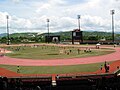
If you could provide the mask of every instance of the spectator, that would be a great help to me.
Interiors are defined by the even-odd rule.
[[[110,66],[108,62],[107,68],[107,72],[109,72]]]
[[[73,50],[70,50],[70,54],[72,51]]]
[[[9,83],[10,90],[15,90],[16,87],[16,83],[14,79],[12,77]]]
[[[17,73],[20,73],[20,68],[21,67],[17,66]]]
[[[38,86],[37,85],[36,90],[41,90],[41,88],[42,87]]]
[[[107,67],[106,60],[104,64],[105,72],[107,72]]]
[[[103,67],[101,64],[100,70],[102,70],[102,66]]]
[[[18,90],[22,90],[21,85],[22,87],[22,83],[21,79],[16,79],[16,89]]]
[[[80,49],[78,49],[78,54],[80,54]]]
[[[57,75],[56,78],[59,79],[59,75]]]
[[[3,77],[3,86],[4,90],[7,90],[8,86],[8,78],[7,77]]]
[[[3,90],[3,81],[1,76],[0,79],[0,90]]]
[[[117,66],[117,69],[119,69],[119,66]]]

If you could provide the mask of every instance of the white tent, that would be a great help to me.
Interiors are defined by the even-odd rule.
[[[102,44],[98,43],[95,45],[99,46]]]

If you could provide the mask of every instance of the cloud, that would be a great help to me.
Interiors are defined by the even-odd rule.
[[[23,0],[12,0],[12,2],[18,3],[19,2]]]
[[[0,26],[4,26],[6,19],[5,21],[6,15],[5,17],[6,13],[4,13],[0,12]]]
[[[114,4],[115,8],[119,9],[120,11],[120,0],[114,0]]]
[[[13,16],[12,15],[9,24],[10,22],[9,26],[10,24],[10,31],[11,33],[16,32],[35,32],[33,31],[38,32],[47,32],[47,30],[46,23],[47,25],[46,18],[48,17],[44,16],[38,19],[36,18],[30,19],[26,19],[20,18]],[[82,31],[90,30],[103,31],[109,31],[111,27],[110,25],[110,21],[106,19],[105,21],[103,18],[95,16],[85,15],[81,17],[81,27]],[[76,20],[76,18],[64,17],[60,18],[55,16],[51,16],[53,17],[50,17],[50,32],[65,31],[72,31],[74,29],[78,28],[77,18]],[[5,30],[5,28],[6,22],[4,22],[4,24],[0,27],[4,28],[2,27],[3,25]],[[119,27],[119,24],[117,24],[116,27]]]
[[[18,2],[22,2],[18,5],[22,7],[17,8],[18,4],[12,7],[14,10],[5,11],[6,12],[0,11],[0,27],[2,31],[0,32],[5,32],[6,22],[6,16],[4,15],[8,14],[10,17],[9,21],[11,33],[18,32],[47,32],[47,30],[46,23],[47,25],[46,19],[49,18],[50,20],[50,32],[63,31],[69,31],[78,28],[78,26],[77,15],[81,15],[81,20],[80,18],[81,24],[81,29],[84,31],[88,30],[105,31],[111,31],[111,18],[110,11],[111,9],[115,9],[115,29],[116,31],[120,31],[120,18],[119,16],[120,12],[120,8],[119,6],[120,0],[78,0],[69,0],[71,1],[65,0],[23,0],[13,0],[11,1]],[[71,3],[74,2],[77,1],[77,3]],[[16,13],[15,11],[16,9]]]
[[[102,31],[109,31],[110,29],[110,22],[111,24],[110,20],[104,19],[100,17],[96,16],[85,15],[84,17],[83,15],[83,21],[82,19],[83,23],[82,21],[83,31],[85,29],[90,30],[94,30],[99,31],[97,30]]]

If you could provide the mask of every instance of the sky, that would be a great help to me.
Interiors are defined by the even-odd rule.
[[[51,20],[50,21],[49,23],[50,27],[50,32],[67,31],[71,31],[75,29],[78,29],[78,22],[77,15],[80,15],[80,22],[81,30],[84,31],[98,31],[111,32],[111,19],[112,15],[110,14],[110,10],[115,10],[114,18],[115,26],[115,32],[120,32],[120,0],[0,0],[0,33],[6,33],[6,28],[7,22],[6,15],[10,16],[9,17],[8,21],[10,34],[11,33],[31,32],[34,32],[43,33],[47,32],[47,19]]]

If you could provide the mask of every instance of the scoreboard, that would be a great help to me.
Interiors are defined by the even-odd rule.
[[[76,29],[72,31],[72,44],[74,44],[74,42],[78,41],[79,43],[83,42],[83,38],[82,31],[81,31],[77,29]]]

